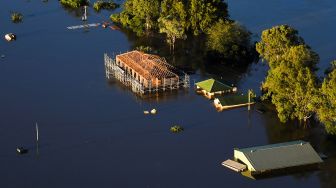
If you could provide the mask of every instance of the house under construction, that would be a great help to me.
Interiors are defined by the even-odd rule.
[[[173,90],[181,88],[188,88],[190,85],[190,79],[188,75],[182,71],[167,63],[165,59],[160,57],[156,55],[148,54],[138,51],[133,51],[120,54],[115,56],[115,59],[110,58],[107,54],[104,54],[105,65],[106,71],[106,77],[109,79],[114,78],[118,80],[125,85],[131,87],[132,91],[139,94],[149,94],[151,93],[169,90]]]

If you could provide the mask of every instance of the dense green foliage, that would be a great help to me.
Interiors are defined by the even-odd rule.
[[[319,59],[318,55],[310,49],[310,47],[305,44],[303,39],[298,35],[298,31],[286,25],[277,26],[262,32],[261,41],[256,44],[256,47],[261,57],[268,61],[270,68],[266,79],[262,86],[265,91],[264,98],[270,98],[277,110],[278,116],[282,122],[295,118],[306,121],[309,118],[314,114],[316,107],[317,101],[315,100],[318,95],[317,78],[314,72]]]
[[[220,0],[192,0],[188,1],[180,0],[126,0],[124,4],[124,8],[122,12],[118,14],[111,15],[112,21],[119,23],[140,35],[145,33],[145,31],[152,30],[160,31],[161,27],[165,27],[165,24],[159,24],[158,20],[168,20],[171,22],[179,22],[179,25],[183,28],[179,29],[186,32],[190,31],[196,35],[203,32],[207,31],[211,25],[221,19],[227,19],[228,16],[226,3]]]
[[[165,33],[167,36],[167,42],[173,47],[173,51],[175,47],[175,43],[176,39],[181,39],[186,38],[184,27],[183,28],[182,23],[175,19],[165,18],[161,18],[159,19],[160,27],[160,33]]]
[[[103,0],[100,0],[96,1],[93,5],[94,10],[99,11],[102,9],[114,9],[118,7],[119,5],[112,0],[107,1]]]
[[[86,0],[60,0],[60,3],[65,6],[73,8],[79,8],[79,7],[84,5],[88,5],[88,1]]]
[[[208,31],[211,26],[212,25],[217,21],[224,18],[228,18],[227,5],[221,0],[214,0],[210,1],[204,0],[190,0],[189,8],[188,10],[190,17],[190,27],[194,34],[194,35],[198,35],[200,33],[204,33]]]
[[[310,47],[306,45],[303,39],[298,35],[298,31],[292,28],[287,25],[282,25],[280,26],[276,26],[270,29],[265,30],[262,32],[261,41],[256,44],[256,48],[262,58],[268,62],[271,69],[276,67],[281,60],[290,60],[293,58],[300,62],[304,63],[308,66],[315,69],[317,62],[318,64],[319,58],[315,52],[311,51]]]
[[[245,28],[236,22],[220,20],[211,27],[208,32],[208,37],[207,46],[209,50],[216,53],[224,59],[235,60],[233,61],[238,61],[242,59],[246,59],[250,55],[251,47],[251,33]]]
[[[320,104],[317,112],[318,116],[321,121],[326,127],[326,131],[330,134],[336,135],[336,68],[335,63],[336,61],[333,61],[329,73],[322,83],[322,86],[320,90],[321,95],[318,97]]]
[[[159,11],[160,9],[160,1],[158,0],[126,0],[124,4],[124,8],[122,12],[118,14],[114,14],[110,17],[113,22],[119,23],[123,26],[130,29],[139,35],[140,35],[144,34],[145,30],[147,30],[157,28],[158,25],[157,21],[159,17],[160,13]]]
[[[23,18],[23,15],[21,13],[17,12],[13,12],[11,15],[11,19],[13,23],[17,23],[22,22]]]
[[[152,47],[148,46],[137,46],[136,48],[135,46],[135,50],[136,50],[147,53],[152,53],[153,51]]]

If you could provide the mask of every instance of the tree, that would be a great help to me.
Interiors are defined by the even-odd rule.
[[[228,17],[227,4],[221,0],[211,0],[213,1],[205,0],[191,0],[189,5],[190,25],[194,35],[198,35],[198,34],[207,32],[211,25],[212,25],[220,19],[227,19]]]
[[[124,4],[124,8],[122,12],[118,14],[112,14],[110,18],[114,22],[122,24],[125,27],[130,29],[138,35],[143,35],[145,31],[146,30],[153,29],[157,28],[157,19],[159,18],[160,10],[160,0],[126,0]]]
[[[261,41],[256,44],[256,48],[262,58],[263,57],[269,64],[269,70],[265,81],[262,85],[263,90],[267,92],[263,95],[263,99],[271,99],[277,110],[280,121],[285,122],[290,119],[297,119],[305,121],[311,117],[316,111],[318,104],[317,98],[318,94],[318,81],[315,72],[317,70],[316,65],[320,59],[317,54],[311,50],[309,46],[305,44],[303,39],[298,35],[298,31],[286,25],[277,26],[262,32]]]
[[[160,19],[162,19],[169,18],[169,19],[178,21],[183,30],[185,31],[188,29],[189,25],[189,24],[187,20],[187,14],[186,7],[183,0],[163,0],[161,3],[161,8]]]
[[[293,65],[292,62],[286,61],[282,61],[277,67],[268,71],[268,75],[265,82],[261,85],[266,92],[262,98],[271,98],[271,101],[275,106],[278,113],[278,116],[281,122],[285,122],[291,119],[297,119],[306,121],[308,119],[313,115],[315,111],[315,107],[317,102],[313,100],[318,95],[317,84],[317,79],[314,73],[307,67],[301,67]]]
[[[304,40],[299,36],[298,35],[298,31],[291,27],[287,25],[280,25],[263,31],[261,37],[261,41],[256,44],[256,49],[257,51],[260,55],[260,57],[266,60],[271,68],[274,68],[275,64],[283,59],[283,56],[286,55],[289,49],[294,46],[302,45],[304,44]]]
[[[219,20],[209,29],[207,37],[208,37],[207,44],[208,49],[210,52],[213,51],[217,53],[225,59],[236,60],[242,59],[248,56],[249,51],[251,46],[250,37],[251,39],[251,33],[245,28],[236,22],[227,21]]]
[[[320,100],[319,107],[317,113],[320,120],[325,126],[327,133],[334,135],[336,135],[336,68],[334,63],[336,62],[336,61],[333,61],[331,65],[330,71],[326,78],[324,80],[322,84],[322,86],[320,90],[321,95],[317,98]]]
[[[88,0],[60,0],[60,3],[63,5],[73,8],[79,8],[80,6],[87,5],[89,4]]]
[[[181,23],[181,22],[178,21],[174,19],[165,18],[161,18],[159,19],[160,27],[160,33],[165,33],[167,36],[167,41],[172,47],[174,53],[176,39],[182,39],[186,38],[185,31]]]

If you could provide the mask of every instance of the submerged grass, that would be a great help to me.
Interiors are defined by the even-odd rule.
[[[13,12],[11,15],[11,19],[13,23],[18,23],[22,22],[23,18],[23,15],[21,13],[17,12]]]

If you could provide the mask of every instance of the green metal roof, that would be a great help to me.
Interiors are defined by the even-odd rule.
[[[197,86],[207,91],[207,92],[214,93],[212,92],[224,91],[232,89],[233,87],[230,86],[220,82],[214,79],[210,79],[206,80],[196,83]]]
[[[234,95],[230,96],[223,96],[217,97],[220,102],[222,106],[228,106],[235,105],[244,104],[248,103],[248,95]],[[250,102],[254,102],[253,96],[252,98],[251,96]]]
[[[262,146],[246,148],[244,149],[236,149],[237,151],[241,151],[246,157],[249,161],[255,170],[258,171],[277,169],[289,167],[305,165],[319,163],[323,162],[322,160],[310,144],[309,142],[305,142],[301,140],[289,142],[282,143]]]

